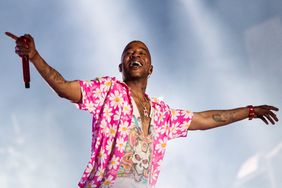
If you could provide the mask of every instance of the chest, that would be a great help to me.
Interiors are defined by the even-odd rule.
[[[134,117],[140,122],[135,122],[138,123],[140,125],[142,133],[144,136],[148,136],[151,132],[150,130],[152,115],[153,117],[153,111],[151,107],[151,102],[143,103],[137,100],[134,100],[134,98],[132,98],[133,110]]]

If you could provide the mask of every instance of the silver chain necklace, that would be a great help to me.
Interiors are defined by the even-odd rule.
[[[133,90],[130,90],[133,94],[138,100],[141,104],[143,108],[143,113],[145,118],[149,118],[149,111],[145,105],[143,103],[137,96]],[[144,94],[143,100],[144,98],[144,102],[148,103],[149,102],[145,95]]]

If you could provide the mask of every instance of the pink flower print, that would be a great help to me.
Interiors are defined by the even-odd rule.
[[[111,107],[107,104],[105,104],[104,111],[103,116],[104,114],[104,119],[106,119],[108,123],[109,122],[111,121],[112,114],[113,116],[112,109],[113,108],[109,108]]]
[[[126,143],[122,137],[121,137],[117,139],[117,146],[119,151],[122,152],[124,147],[125,147]]]
[[[156,149],[159,153],[163,153],[165,151],[167,144],[167,139],[165,138],[161,139],[160,137],[158,144],[156,145]]]
[[[125,101],[124,104],[123,111],[125,115],[126,115],[130,114],[131,110],[131,107],[128,102]]]
[[[106,147],[107,154],[110,154],[112,150],[113,146],[113,141],[112,141],[109,139],[108,139]]]
[[[102,188],[108,188],[112,183],[113,185],[113,176],[111,175],[109,175],[102,184]]]
[[[172,109],[171,112],[171,120],[174,121],[172,120],[177,120],[178,116],[180,115],[179,111],[178,111],[174,109]]]
[[[91,113],[94,111],[94,105],[91,101],[87,101],[85,105],[87,110]]]
[[[120,161],[120,157],[113,156],[110,162],[109,169],[117,169],[118,162]]]
[[[114,137],[116,134],[116,130],[117,132],[116,127],[116,126],[112,124],[112,125],[109,126],[107,130],[107,135],[110,137]]]
[[[120,126],[119,130],[121,135],[123,136],[127,135],[130,130],[129,127],[129,123],[127,122],[123,122]]]
[[[122,94],[117,90],[115,90],[113,94],[112,92],[110,95],[111,106],[114,108],[116,108],[116,107],[121,105],[123,103]]]
[[[100,181],[104,178],[105,172],[105,168],[104,168],[101,166],[100,166],[97,171],[96,176],[98,181]]]
[[[99,160],[102,165],[105,163],[105,159],[107,155],[106,156],[105,149],[101,149],[100,153],[99,154]]]

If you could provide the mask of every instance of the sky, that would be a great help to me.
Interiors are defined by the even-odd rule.
[[[46,62],[56,69],[68,80],[88,80],[107,75],[121,79],[118,67],[123,49],[128,42],[136,39],[144,41],[150,49],[154,71],[150,78],[147,93],[151,96],[160,97],[173,108],[188,109],[196,112],[214,109],[229,109],[250,105],[270,104],[282,109],[282,1],[278,0],[175,0],[111,1],[83,0],[79,1],[63,0],[59,1],[53,0],[46,1],[36,0],[0,0],[0,56],[2,85],[0,95],[0,188],[20,187],[25,188],[35,187],[46,188],[76,187],[90,157],[91,131],[91,115],[84,111],[80,111],[70,102],[57,96],[31,65],[31,89],[25,89],[22,79],[21,59],[14,53],[15,43],[3,34],[6,30],[18,35],[29,33],[34,37],[37,49]],[[182,138],[170,141],[163,162],[157,188],[170,188],[174,187],[185,188],[227,188],[277,188],[282,186],[281,176],[282,170],[282,129],[281,121],[274,125],[266,125],[258,119],[250,121],[245,120],[220,128],[204,131],[190,131],[187,138]],[[277,114],[281,120],[281,110]]]

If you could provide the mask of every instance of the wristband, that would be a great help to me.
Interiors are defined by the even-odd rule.
[[[250,106],[247,106],[248,110],[248,116],[249,120],[251,120],[255,117],[255,113],[254,108],[252,105],[248,105]]]

